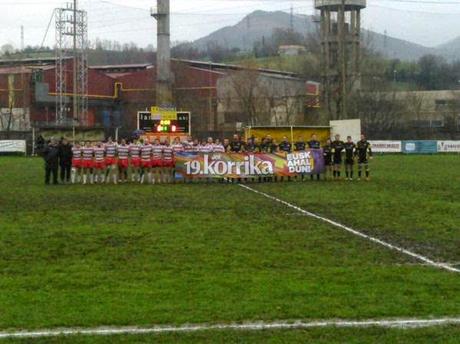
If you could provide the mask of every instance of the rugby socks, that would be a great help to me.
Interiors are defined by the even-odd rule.
[[[349,173],[347,169],[346,173],[346,177],[348,180],[349,176]]]
[[[334,169],[333,173],[333,177],[336,178],[337,177],[337,173]]]
[[[74,184],[75,184],[76,176],[76,169],[72,169],[71,172],[71,183]]]

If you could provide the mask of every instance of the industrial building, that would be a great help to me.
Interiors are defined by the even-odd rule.
[[[73,119],[71,106],[73,93],[65,93],[66,101],[69,107],[64,120],[58,120],[56,112],[56,75],[55,58],[33,59],[0,61],[0,131],[27,131],[33,128],[59,127],[96,128],[104,128],[108,134],[115,128],[120,128],[122,134],[127,135],[136,129],[136,117],[138,111],[147,109],[156,104],[156,67],[152,64],[90,66],[88,70],[88,112],[84,119]],[[257,74],[263,84],[279,85],[271,89],[276,93],[278,99],[296,99],[296,110],[295,122],[290,122],[289,116],[284,115],[279,101],[272,104],[273,108],[268,108],[261,125],[273,124],[274,120],[271,116],[276,116],[276,121],[281,120],[283,125],[294,124],[302,124],[303,114],[309,109],[313,109],[318,106],[319,84],[297,78],[295,74],[264,69],[256,70],[233,65],[173,59],[171,63],[173,77],[173,96],[177,109],[192,111],[192,132],[197,135],[218,135],[236,130],[238,123],[245,125],[250,124],[244,112],[232,117],[227,114],[235,112],[235,102],[244,101],[233,96],[232,105],[227,102],[230,93],[228,79],[242,71],[244,75]],[[65,60],[68,65],[66,76],[68,89],[72,90],[72,58]]]

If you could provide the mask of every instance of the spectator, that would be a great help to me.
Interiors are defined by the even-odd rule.
[[[45,143],[45,140],[41,134],[36,138],[35,146],[36,144],[36,153],[37,155],[41,155],[43,151]]]
[[[48,145],[44,148],[43,152],[43,156],[45,163],[45,184],[49,186],[51,175],[52,175],[53,182],[54,186],[58,184],[58,176],[59,154],[59,148],[55,140],[51,139]]]
[[[64,137],[59,146],[59,155],[60,173],[60,177],[61,183],[70,183],[71,178],[72,158],[73,155],[72,150],[72,146]]]

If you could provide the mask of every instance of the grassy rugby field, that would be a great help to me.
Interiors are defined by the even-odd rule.
[[[218,323],[266,320],[317,319],[422,318],[460,316],[460,275],[437,269],[313,219],[300,215],[296,211],[235,185],[95,186],[43,186],[42,160],[0,156],[0,330],[77,327],[199,323]],[[316,182],[252,185],[256,189],[438,261],[454,265],[460,264],[460,156],[377,156],[372,165],[374,172],[372,182]],[[367,342],[378,337],[381,342],[437,341],[454,343],[459,336],[458,326],[414,330],[336,329],[252,332],[219,331],[156,336],[159,342],[305,341],[338,342],[350,337],[349,342]],[[151,336],[88,337],[68,337],[65,342],[150,342]],[[49,338],[36,343],[51,342]]]

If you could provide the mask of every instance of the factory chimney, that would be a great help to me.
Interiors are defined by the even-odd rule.
[[[157,0],[157,4],[156,9],[153,9],[151,14],[157,21],[157,50],[156,73],[156,105],[162,107],[172,107],[172,82],[171,63],[170,40],[170,0]]]

